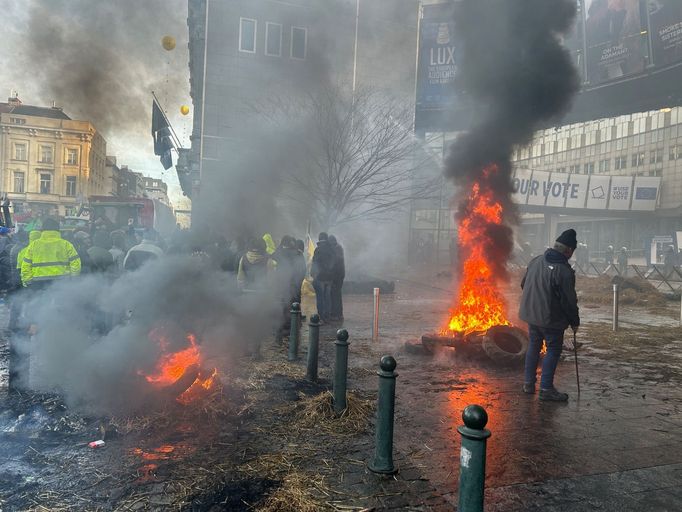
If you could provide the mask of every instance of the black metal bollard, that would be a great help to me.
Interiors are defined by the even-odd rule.
[[[348,340],[349,336],[347,330],[341,328],[337,333],[335,361],[333,396],[334,400],[333,406],[335,413],[340,414],[347,408],[347,396],[346,398],[347,385],[348,348],[349,344]]]
[[[318,364],[319,342],[319,336],[320,320],[319,315],[315,314],[311,316],[309,324],[309,338],[308,345],[307,364],[306,379],[313,382],[317,381],[318,375]]]
[[[482,407],[477,405],[470,405],[465,408],[461,416],[465,425],[457,428],[461,436],[459,498],[459,504],[457,510],[461,512],[483,512],[485,480],[486,442],[487,438],[491,436],[491,432],[484,428],[488,420],[488,415]]]
[[[289,341],[288,354],[288,361],[294,361],[298,359],[298,351],[300,332],[300,321],[301,311],[299,302],[293,302],[291,309],[291,317]]]
[[[398,374],[394,372],[397,365],[396,360],[391,356],[383,356],[380,363],[379,378],[378,403],[375,442],[375,451],[374,460],[368,466],[372,472],[386,474],[394,474],[396,470],[392,459],[396,380]]]

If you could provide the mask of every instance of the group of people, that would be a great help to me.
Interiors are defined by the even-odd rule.
[[[627,272],[629,261],[629,250],[625,247],[621,247],[617,254],[616,253],[613,245],[608,245],[605,252],[605,264],[607,265],[607,269],[612,266],[617,264],[617,269],[620,276],[627,276]]]
[[[109,232],[102,223],[93,223],[91,229],[72,232],[61,230],[59,220],[49,217],[44,219],[41,224],[28,231],[21,229],[14,232],[8,228],[0,228],[0,287],[8,291],[31,287],[38,288],[42,282],[49,282],[59,278],[87,273],[104,273],[119,274],[125,270],[134,270],[149,259],[159,257],[163,254],[158,236],[151,230],[146,230],[142,236],[130,221],[129,230],[116,230]]]
[[[288,235],[283,236],[277,247],[270,235],[266,234],[261,238],[253,238],[249,241],[243,254],[239,254],[238,249],[233,248],[231,253],[236,253],[237,281],[240,289],[246,292],[259,291],[265,289],[275,289],[283,303],[286,319],[292,303],[301,301],[301,290],[310,262],[310,273],[316,295],[318,316],[325,323],[343,321],[343,311],[342,290],[345,273],[344,250],[333,235],[321,232],[311,260],[307,262],[305,256],[305,245],[303,241]]]

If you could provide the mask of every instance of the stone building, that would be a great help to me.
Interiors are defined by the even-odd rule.
[[[158,200],[165,205],[170,206],[170,201],[168,195],[168,185],[161,179],[144,176],[142,177],[144,190],[147,197]]]
[[[71,119],[61,108],[24,105],[16,96],[8,99],[8,103],[0,103],[0,193],[7,196],[14,206],[15,214],[27,212],[47,214],[69,215],[75,213],[89,195],[108,195],[108,183],[106,169],[106,141],[90,122]]]

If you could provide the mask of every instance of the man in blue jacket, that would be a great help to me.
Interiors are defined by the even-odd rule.
[[[536,373],[543,339],[546,343],[547,352],[543,360],[539,399],[549,401],[568,401],[568,395],[557,390],[554,386],[554,375],[563,347],[564,331],[570,326],[575,333],[580,325],[579,312],[575,287],[575,274],[568,261],[577,247],[576,231],[571,229],[565,231],[557,238],[553,248],[547,249],[543,255],[535,257],[528,265],[526,273],[521,283],[522,293],[519,316],[523,320],[528,323],[530,343],[525,362],[525,379],[523,391],[530,394],[535,392]]]

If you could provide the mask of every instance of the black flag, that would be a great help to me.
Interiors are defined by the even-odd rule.
[[[173,166],[171,151],[175,146],[170,135],[170,127],[157,102],[153,99],[152,114],[152,122],[151,131],[154,142],[154,151],[155,155],[159,156],[162,164],[166,170]]]

